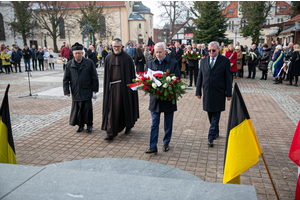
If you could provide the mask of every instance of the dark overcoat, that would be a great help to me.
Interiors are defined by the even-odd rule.
[[[298,51],[294,51],[292,54],[291,58],[290,69],[289,73],[293,76],[300,76],[300,56]],[[297,57],[299,57],[299,58],[297,61]]]
[[[70,94],[70,89],[71,87],[72,99],[74,101],[84,101],[91,100],[93,93],[94,92],[98,92],[99,88],[99,82],[96,69],[93,62],[90,59],[82,58],[82,63],[78,69],[75,64],[75,59],[73,59],[66,64],[66,67],[63,80],[63,85],[64,93],[65,95]]]
[[[194,60],[188,59],[188,66],[189,66],[193,67],[198,66],[198,61],[200,60],[196,59],[198,60]],[[200,52],[199,53],[201,52],[197,49],[196,48],[196,52]]]
[[[180,71],[176,61],[173,59],[171,59],[167,54],[164,59],[160,65],[159,62],[157,58],[150,60],[147,64],[147,69],[150,69],[154,71],[160,71],[167,72],[168,68],[170,73],[171,74],[175,74],[175,76],[180,78]],[[172,104],[172,101],[166,100],[161,100],[156,98],[156,96],[152,96],[151,94],[150,99],[149,106],[149,110],[152,112],[158,113],[163,112],[172,112],[177,111],[177,104],[175,100],[175,104]]]
[[[103,105],[102,126],[102,130],[107,130],[107,124],[109,109],[110,75],[111,73],[110,68],[115,57],[117,56],[119,57],[118,62],[120,67],[121,79],[121,84],[123,100],[125,113],[126,114],[125,123],[126,127],[133,127],[135,123],[139,117],[139,110],[138,91],[132,91],[127,85],[132,83],[132,80],[136,78],[134,66],[133,61],[130,55],[126,53],[122,49],[122,51],[118,56],[113,53],[108,55],[105,59],[104,69],[103,98]]]
[[[268,67],[270,55],[271,49],[269,48],[264,49],[266,50],[262,50],[262,52],[260,54],[260,58],[259,69],[262,70],[268,70]]]
[[[176,52],[176,48],[173,48],[171,51],[171,57],[175,59],[177,61],[179,68],[180,68],[182,60],[182,56],[184,52],[183,51],[181,48],[179,48],[177,54]]]
[[[230,60],[220,54],[219,54],[212,69],[210,69],[209,63],[210,59],[209,55],[200,61],[200,68],[197,81],[196,88],[196,96],[203,96],[203,110],[209,112],[220,112],[225,110],[226,97],[231,97],[232,93],[232,81],[230,65]],[[201,93],[203,88],[203,94]]]

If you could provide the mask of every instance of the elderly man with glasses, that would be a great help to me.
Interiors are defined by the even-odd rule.
[[[197,80],[196,89],[196,95],[199,100],[203,96],[203,110],[207,111],[210,124],[211,124],[209,131],[208,138],[208,145],[213,148],[213,142],[219,135],[219,123],[221,112],[225,110],[226,97],[229,102],[231,100],[232,90],[232,79],[230,65],[230,60],[219,53],[220,49],[218,42],[213,41],[208,45],[208,49],[209,55],[200,61],[200,67]]]
[[[106,140],[112,140],[126,127],[125,134],[129,134],[132,128],[139,117],[139,110],[138,95],[137,91],[133,91],[126,85],[130,84],[135,77],[135,71],[133,61],[129,54],[122,50],[122,42],[119,38],[115,38],[112,42],[112,53],[108,55],[105,59],[104,68],[104,77],[103,100],[102,130],[106,130],[108,136],[103,139]]]

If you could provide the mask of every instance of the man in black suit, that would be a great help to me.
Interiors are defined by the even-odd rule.
[[[194,81],[196,87],[198,72],[198,61],[200,60],[196,59],[193,59],[195,60],[188,59],[189,72],[190,82],[189,87],[192,87],[193,75],[193,70],[194,72]],[[193,41],[192,48],[191,50],[195,52],[199,52],[200,51],[196,48],[197,46],[198,45],[194,42]]]
[[[12,56],[11,58],[12,62],[15,67],[15,73],[17,73],[17,66],[19,66],[19,71],[21,74],[22,70],[21,72],[21,67],[20,62],[22,58],[22,53],[20,52],[18,47],[16,47],[18,46],[14,47],[14,51],[12,52]]]
[[[176,42],[175,45],[175,49],[174,47],[171,51],[171,58],[173,58],[177,61],[178,65],[178,66],[181,72],[182,59],[183,51],[180,47],[180,46],[179,42]]]
[[[207,111],[209,119],[211,125],[209,130],[208,139],[208,145],[213,148],[213,142],[219,135],[219,123],[221,112],[225,110],[226,97],[229,102],[231,100],[232,90],[232,81],[230,65],[230,60],[219,53],[219,43],[214,41],[209,44],[208,49],[209,55],[200,61],[200,68],[196,88],[196,95],[199,100],[202,96],[202,87],[203,89],[203,110]]]

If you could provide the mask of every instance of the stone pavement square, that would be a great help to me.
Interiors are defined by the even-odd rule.
[[[76,132],[77,127],[68,126],[71,100],[65,97],[51,95],[51,90],[60,87],[62,83],[56,82],[51,83],[39,81],[34,82],[33,94],[44,92],[44,96],[39,95],[35,98],[17,98],[26,92],[19,90],[19,86],[26,87],[25,73],[15,75],[7,75],[0,74],[0,89],[5,88],[5,84],[11,80],[10,101],[10,106],[16,153],[19,164],[41,166],[66,161],[93,158],[130,158],[155,162],[178,168],[209,182],[222,182],[225,144],[230,102],[226,103],[226,111],[222,112],[220,122],[220,137],[216,140],[214,148],[209,148],[207,144],[207,134],[210,126],[207,115],[202,109],[202,100],[196,99],[194,89],[189,91],[178,102],[178,111],[175,112],[172,139],[170,143],[170,151],[162,152],[163,126],[163,116],[161,120],[160,131],[157,155],[150,155],[143,153],[149,146],[151,119],[148,109],[149,103],[149,97],[139,92],[140,117],[130,134],[126,135],[122,132],[111,142],[103,141],[106,133],[101,130],[102,114],[102,93],[98,94],[98,100],[93,100],[94,112],[94,128],[91,134]],[[297,167],[288,157],[289,149],[300,115],[299,99],[300,92],[299,88],[286,86],[287,80],[281,85],[274,85],[271,76],[266,80],[253,79],[244,78],[233,81],[238,83],[260,142],[271,173],[281,199],[293,199],[295,195],[295,190],[297,178]],[[241,175],[241,184],[254,185],[259,199],[276,199],[272,186],[261,158],[259,162]],[[62,77],[62,67],[58,66],[54,71],[48,70],[31,74],[37,78],[50,76],[57,77]],[[102,89],[103,73],[103,68],[98,68],[100,83]],[[0,90],[0,101],[3,95]]]

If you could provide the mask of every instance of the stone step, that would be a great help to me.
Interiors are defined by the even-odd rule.
[[[169,178],[163,178],[125,174],[105,173],[88,171],[64,169],[51,166],[38,167],[34,167],[15,165],[0,164],[0,199],[29,199],[33,200],[38,199],[119,199],[171,199],[214,199],[232,199],[257,200],[254,186],[237,185],[217,183],[212,183],[200,181]]]
[[[204,181],[193,175],[179,169],[158,163],[140,160],[121,158],[96,158],[94,159],[89,159],[77,160],[48,165],[47,168],[61,169],[65,169],[81,171],[96,172],[116,174],[124,174],[141,176],[145,176],[163,178],[169,178],[189,180],[198,181]]]

